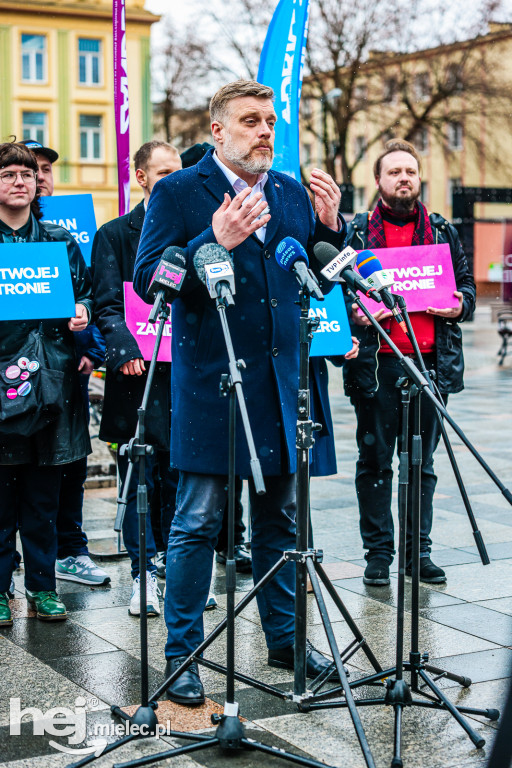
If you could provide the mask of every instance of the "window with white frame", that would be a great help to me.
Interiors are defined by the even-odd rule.
[[[88,86],[99,85],[102,83],[102,43],[100,39],[79,38],[78,42],[79,62],[79,84]]]
[[[354,187],[354,210],[358,211],[366,208],[366,192],[365,187]]]
[[[79,119],[80,127],[80,156],[82,160],[94,161],[102,159],[103,153],[103,123],[102,116],[86,114],[81,114]]]
[[[462,178],[458,177],[448,179],[447,190],[447,197],[446,201],[447,205],[452,206],[452,201],[453,189],[462,186]]]
[[[414,97],[417,102],[425,101],[429,99],[430,93],[430,85],[429,76],[428,72],[423,72],[415,75],[413,83]]]
[[[422,181],[421,184],[421,191],[420,195],[421,201],[426,205],[430,204],[429,203],[429,185],[428,181]]]
[[[367,143],[365,135],[360,135],[355,137],[355,156],[361,160],[365,158],[367,147]]]
[[[302,143],[302,164],[306,166],[310,165],[312,161],[312,145],[309,143]]]
[[[383,86],[383,100],[385,103],[392,104],[396,103],[398,96],[398,83],[396,77],[389,77],[385,78]]]
[[[43,112],[23,111],[22,116],[22,134],[24,140],[29,139],[36,141],[43,145],[48,143],[47,135],[48,119],[47,113]]]
[[[458,122],[449,122],[447,128],[447,133],[448,143],[449,149],[454,150],[461,150],[463,147],[463,127],[462,123]]]
[[[22,67],[22,81],[33,83],[45,83],[47,80],[47,41],[45,35],[22,34],[21,39]]]
[[[427,154],[429,147],[429,135],[427,127],[422,127],[415,133],[412,142],[420,154]]]

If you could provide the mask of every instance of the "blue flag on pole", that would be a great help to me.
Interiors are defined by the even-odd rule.
[[[300,181],[299,138],[299,107],[308,29],[309,0],[280,0],[268,28],[260,59],[258,74],[258,82],[273,88],[275,95],[275,108],[278,119],[276,124],[273,169],[287,174]]]

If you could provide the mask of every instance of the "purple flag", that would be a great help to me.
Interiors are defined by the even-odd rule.
[[[126,42],[126,23],[125,0],[113,0],[113,63],[114,85],[114,99],[117,151],[118,179],[119,211],[120,216],[128,212],[130,207],[130,179],[129,122],[129,111]]]

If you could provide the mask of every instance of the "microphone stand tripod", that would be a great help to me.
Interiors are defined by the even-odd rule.
[[[149,699],[148,690],[149,665],[148,658],[147,613],[147,556],[146,533],[148,507],[147,500],[147,488],[145,480],[145,456],[153,454],[153,447],[145,443],[145,416],[165,323],[171,311],[166,301],[165,293],[162,289],[157,293],[148,321],[152,323],[159,321],[152,357],[148,373],[141,405],[138,411],[138,421],[135,435],[129,442],[120,448],[120,454],[128,456],[129,464],[123,487],[122,497],[118,499],[118,507],[115,525],[115,531],[121,531],[126,507],[129,489],[135,465],[139,464],[139,479],[137,491],[137,510],[139,526],[140,636],[141,666],[141,704],[133,715],[129,716],[117,705],[111,705],[111,714],[126,723],[126,735],[98,752],[90,755],[75,763],[71,764],[66,768],[80,768],[118,748],[134,740],[154,736],[157,732],[158,722],[155,712],[158,706],[153,696]],[[179,732],[167,731],[165,735],[188,739],[190,735]]]
[[[469,678],[451,673],[428,664],[428,653],[420,654],[419,645],[420,517],[422,445],[420,428],[421,398],[422,393],[429,397],[439,413],[450,422],[467,445],[468,440],[431,391],[431,380],[420,372],[412,360],[404,356],[359,298],[353,291],[349,290],[349,295],[369,320],[378,333],[390,346],[404,368],[405,375],[396,384],[401,389],[402,417],[401,450],[399,460],[399,552],[398,575],[396,649],[395,666],[384,673],[357,680],[352,687],[368,684],[386,678],[386,694],[381,698],[357,700],[357,706],[392,705],[395,713],[393,768],[401,768],[403,764],[401,753],[403,707],[409,706],[448,711],[466,732],[477,748],[484,747],[485,741],[469,724],[462,714],[479,715],[494,721],[500,717],[497,709],[478,709],[454,705],[435,683],[438,678],[445,677],[467,688],[472,684]],[[412,532],[411,634],[409,660],[404,660],[405,576],[406,556],[407,501],[411,492]],[[410,339],[421,366],[425,368],[406,309],[404,301],[400,306],[405,319]],[[331,701],[311,705],[313,709],[349,706],[345,701]],[[409,448],[409,416],[411,399],[414,403],[413,432]],[[405,681],[403,675],[404,671],[410,671],[410,685]],[[420,681],[430,689],[430,694],[420,688]],[[433,672],[437,676],[433,681],[426,672]],[[417,694],[424,699],[413,698],[412,694]],[[472,454],[477,455],[476,449],[471,446]]]
[[[242,389],[241,369],[246,367],[243,360],[236,360],[226,316],[226,307],[234,303],[230,293],[224,291],[221,284],[216,301],[229,359],[229,374],[221,375],[220,390],[221,397],[229,394],[229,451],[228,474],[228,543],[226,567],[227,618],[210,635],[159,688],[154,696],[155,700],[175,678],[194,660],[208,667],[219,669],[217,665],[203,659],[200,654],[212,641],[212,635],[218,636],[219,627],[226,628],[226,668],[219,668],[226,673],[226,697],[223,715],[212,714],[212,723],[218,726],[213,737],[172,732],[167,735],[193,740],[190,744],[124,763],[114,764],[114,768],[132,768],[214,747],[232,753],[242,750],[254,750],[310,768],[327,768],[325,763],[302,757],[248,738],[239,715],[239,706],[235,699],[235,680],[239,677],[235,672],[235,616],[239,611],[235,609],[236,567],[234,556],[234,527],[236,492],[235,488],[236,468],[235,454],[236,440],[236,403],[238,402],[250,455],[250,463],[255,489],[258,494],[265,494],[265,486],[253,439]],[[278,569],[274,567],[258,586],[268,581]]]

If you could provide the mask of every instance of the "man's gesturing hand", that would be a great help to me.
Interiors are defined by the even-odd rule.
[[[310,186],[315,196],[315,210],[321,222],[330,229],[337,232],[339,228],[338,217],[338,213],[341,197],[340,189],[331,176],[320,169],[313,169],[310,180]]]
[[[249,201],[245,202],[252,190],[248,187],[231,199],[229,194],[225,193],[223,203],[212,216],[212,226],[217,242],[229,251],[242,243],[254,232],[270,220],[270,213],[258,218],[267,206],[266,202],[261,200],[262,194],[258,193]]]

